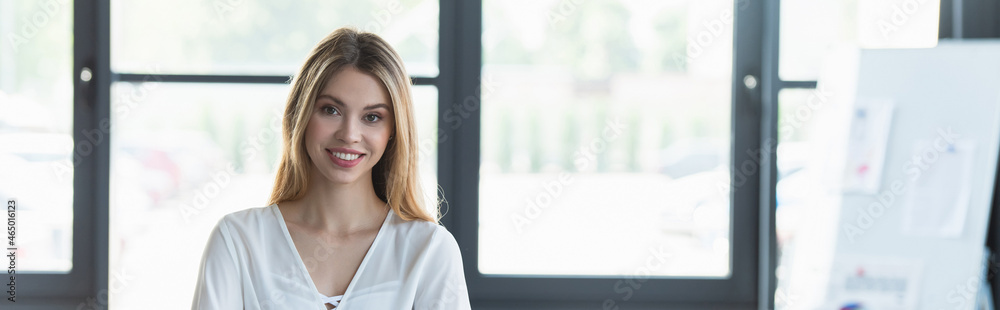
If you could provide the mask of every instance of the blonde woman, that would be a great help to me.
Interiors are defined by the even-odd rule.
[[[283,153],[268,206],[231,213],[220,220],[209,238],[203,257],[193,304],[196,309],[470,309],[460,252],[454,237],[424,207],[417,172],[417,144],[410,81],[398,54],[379,36],[342,27],[323,39],[313,50],[293,81],[283,120]]]

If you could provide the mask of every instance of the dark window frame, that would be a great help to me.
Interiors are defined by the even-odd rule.
[[[73,72],[73,120],[72,133],[75,146],[80,143],[88,143],[93,147],[92,152],[85,156],[80,156],[80,161],[74,165],[73,186],[72,269],[68,272],[18,272],[17,277],[16,304],[22,309],[76,309],[82,305],[107,305],[108,291],[107,267],[108,245],[108,210],[109,148],[109,137],[106,133],[101,143],[90,143],[82,132],[101,128],[101,120],[109,120],[109,74],[101,69],[107,68],[109,58],[107,38],[100,33],[108,34],[109,2],[94,0],[73,0]],[[84,67],[92,71],[92,80],[85,82],[79,79]]]

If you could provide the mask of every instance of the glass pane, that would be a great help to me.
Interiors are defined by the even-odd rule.
[[[862,47],[869,48],[922,48],[933,47],[937,45],[940,15],[940,0],[924,0],[920,1],[910,0],[882,0],[874,1],[857,1],[857,16],[859,42]]]
[[[482,153],[480,173],[479,271],[489,274],[575,275],[630,275],[647,270],[653,276],[726,277],[730,274],[730,231],[729,174],[733,1],[526,1],[484,1],[482,108]],[[664,252],[671,256],[666,264],[645,265],[652,259],[666,260]]]
[[[435,77],[438,72],[438,2],[434,0],[299,1],[231,0],[208,1],[196,0],[163,1],[147,0],[114,0],[112,4],[112,69],[117,72],[208,74],[258,74],[289,75],[294,74],[311,48],[322,38],[337,28],[348,26],[377,33],[388,41],[401,54],[410,75]]]
[[[289,85],[115,83],[112,88],[115,127],[112,144],[110,252],[111,287],[116,287],[117,274],[127,275],[125,289],[111,291],[111,303],[122,310],[147,308],[150,300],[156,300],[157,308],[178,309],[189,307],[201,257],[209,232],[224,214],[248,208],[265,206],[273,184],[277,160],[280,156],[280,123]],[[415,87],[415,94],[419,137],[424,138],[436,127],[437,90],[432,87]],[[434,182],[436,170],[430,169],[436,161],[436,140],[432,139],[421,161],[422,179]],[[434,186],[427,184],[428,192],[433,193]]]
[[[419,170],[425,197],[425,207],[430,214],[435,214],[438,208],[437,204],[438,190],[437,174],[438,130],[438,91],[436,86],[413,86],[414,107],[419,145]],[[448,210],[440,210],[444,213]]]
[[[828,286],[824,266],[832,260],[836,236],[841,230],[836,227],[839,216],[839,198],[831,184],[841,184],[833,180],[840,170],[830,163],[840,162],[835,157],[844,146],[840,141],[846,141],[845,137],[839,136],[845,127],[843,109],[847,101],[842,91],[838,93],[821,84],[819,89],[787,89],[779,91],[779,142],[777,150],[778,181],[776,187],[776,224],[778,259],[776,274],[778,285],[775,296],[775,309],[809,309],[822,308],[817,302],[821,301]]]
[[[831,0],[782,0],[780,13],[779,68],[780,78],[784,80],[817,80],[822,63],[832,52],[840,48],[860,47],[869,48],[914,48],[935,46],[937,42],[940,0],[923,1],[903,0],[869,0],[853,1]]]
[[[105,141],[100,130],[84,131],[92,135],[93,140],[80,142],[75,149],[72,135],[73,115],[72,19],[73,1],[0,1],[0,197],[6,205],[9,199],[16,199],[14,223],[17,272],[68,272],[72,266],[73,188],[74,168],[80,157],[90,156],[95,146]],[[5,248],[9,246],[9,240],[5,239]],[[6,223],[3,230],[9,231]]]

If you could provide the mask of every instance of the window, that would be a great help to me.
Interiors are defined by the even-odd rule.
[[[81,157],[90,156],[95,144],[102,142],[102,132],[90,132],[92,140],[74,145],[72,131],[73,122],[72,11],[73,3],[68,1],[2,1],[0,5],[0,104],[0,196],[3,200],[16,199],[16,225],[17,271],[21,273],[68,273],[73,267],[74,174]]]
[[[843,1],[829,0],[817,1],[795,0],[783,0],[780,6],[780,60],[779,69],[781,78],[788,81],[803,80],[816,80],[819,76],[824,60],[833,52],[846,48],[912,48],[933,47],[937,44],[940,9],[940,1],[900,1],[890,0],[868,1]]]
[[[712,1],[484,1],[482,143],[479,193],[479,271],[485,274],[572,275],[625,276],[644,271],[653,276],[725,278],[730,274],[731,223],[729,177],[730,166],[733,0]],[[658,262],[645,266],[651,256]]]
[[[457,5],[458,23],[468,26],[456,34],[462,47],[481,43],[481,59],[459,58],[457,99],[474,93],[483,103],[456,105],[478,113],[451,123],[445,110],[439,127],[455,137],[442,145],[442,156],[459,153],[448,148],[461,148],[472,160],[458,158],[451,168],[442,166],[443,187],[455,214],[454,221],[465,262],[473,305],[498,308],[551,305],[615,308],[664,305],[710,307],[724,304],[740,308],[756,307],[757,228],[760,157],[760,115],[754,87],[744,88],[742,80],[760,78],[759,58],[761,29],[754,18],[764,7],[754,2],[721,1],[487,1]],[[474,168],[478,174],[460,172]]]

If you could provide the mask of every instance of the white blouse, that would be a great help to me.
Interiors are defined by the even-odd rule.
[[[329,302],[339,310],[366,309],[471,309],[465,280],[461,255],[455,238],[442,226],[421,220],[405,221],[390,211],[343,295],[328,297],[320,293],[312,281],[306,267],[324,259],[326,253],[317,253],[302,260],[295,247],[277,205],[265,207],[253,208],[228,214],[219,221],[210,236],[203,255],[192,309],[326,309],[324,303]]]

